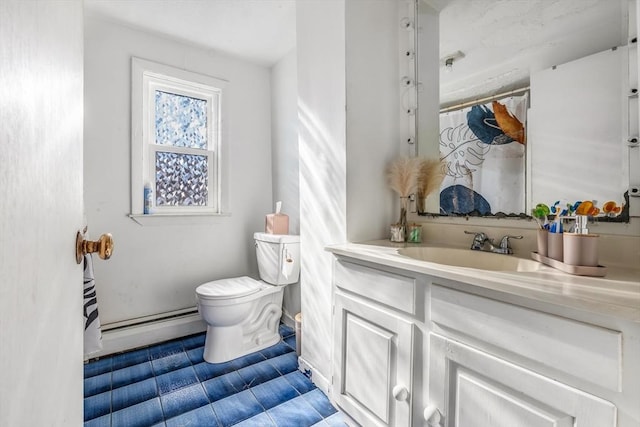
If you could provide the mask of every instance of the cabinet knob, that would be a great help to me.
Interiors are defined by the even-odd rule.
[[[426,407],[424,411],[423,416],[425,420],[429,426],[439,426],[442,415],[438,409],[437,406],[432,404]]]
[[[394,397],[397,401],[407,401],[409,396],[409,392],[405,386],[401,385],[397,385],[393,387],[392,393]]]

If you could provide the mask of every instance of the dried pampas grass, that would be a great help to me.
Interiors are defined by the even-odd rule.
[[[445,162],[440,159],[430,159],[425,158],[420,159],[417,174],[416,193],[422,197],[426,197],[439,188],[445,176]]]
[[[403,157],[395,160],[391,163],[387,171],[388,182],[391,189],[398,193],[400,197],[408,197],[416,191],[418,182],[419,160],[416,158],[409,158]]]

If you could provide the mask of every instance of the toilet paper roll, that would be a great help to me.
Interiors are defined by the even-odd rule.
[[[288,279],[292,272],[294,267],[294,262],[293,258],[290,253],[285,247],[283,255],[282,269],[282,273],[286,280],[287,279]]]

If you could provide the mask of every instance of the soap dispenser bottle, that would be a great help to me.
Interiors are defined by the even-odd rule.
[[[573,227],[572,233],[564,233],[563,240],[564,263],[569,265],[580,266],[598,266],[598,250],[597,248],[598,234],[590,234],[587,227],[588,221],[588,216],[584,215],[576,215],[575,225]]]

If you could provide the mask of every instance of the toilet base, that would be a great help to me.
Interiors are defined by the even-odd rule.
[[[209,363],[223,363],[263,349],[271,346],[280,341],[279,328],[279,321],[282,314],[281,304],[268,303],[254,320],[250,319],[238,325],[226,326],[207,326],[203,359]]]

